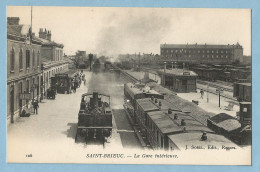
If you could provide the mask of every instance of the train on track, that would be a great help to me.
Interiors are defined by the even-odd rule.
[[[78,124],[77,131],[75,139],[75,142],[84,142],[87,144],[103,144],[103,147],[107,141],[107,139],[111,136],[112,132],[112,111],[110,107],[110,97],[109,95],[101,94],[95,91],[93,93],[83,94],[81,100],[80,109],[78,115]]]
[[[102,61],[98,59],[97,59],[93,62],[92,66],[92,70],[94,73],[98,73],[106,71],[105,70],[105,63]]]
[[[175,105],[165,100],[163,95],[153,90],[146,86],[138,84],[128,83],[124,85],[125,104],[124,105],[125,109],[132,117],[140,129],[140,133],[144,139],[148,143],[147,147],[150,147],[155,150],[165,150],[170,151],[177,150],[192,149],[193,144],[194,145],[199,147],[193,149],[207,149],[209,145],[214,145],[220,149],[223,144],[227,147],[237,147],[237,145],[225,137],[215,132],[189,114],[189,112],[185,112],[180,109]]]

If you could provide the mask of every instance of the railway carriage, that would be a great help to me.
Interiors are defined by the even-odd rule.
[[[164,97],[163,95],[159,93],[154,90],[153,91],[150,87],[146,87],[144,84],[140,84],[126,83],[128,84],[124,84],[124,91],[125,101],[126,101],[125,105],[127,108],[131,113],[134,117],[135,120],[135,113],[137,106],[136,102],[138,99],[151,98],[160,99],[164,99]]]
[[[67,93],[68,95],[71,91],[73,76],[76,72],[74,71],[68,71],[64,72],[55,74],[55,76],[53,77],[51,77],[51,89],[55,90],[55,93],[57,90],[57,93],[63,94]]]
[[[185,145],[191,148],[192,143],[200,145],[203,147],[207,147],[208,144],[213,144],[219,147],[223,145],[232,146],[238,146],[228,139],[212,130],[191,116],[188,112],[184,112],[173,104],[163,99],[163,96],[158,93],[157,94],[147,95],[147,91],[143,91],[142,87],[137,84],[127,83],[129,84],[125,84],[125,97],[128,101],[128,104],[132,105],[133,111],[133,116],[136,123],[139,127],[141,136],[146,140],[149,145],[146,145],[156,150],[182,150],[186,148]]]

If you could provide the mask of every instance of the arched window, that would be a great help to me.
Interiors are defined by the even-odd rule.
[[[26,68],[30,68],[30,50],[26,50]]]
[[[19,56],[19,69],[23,69],[23,53],[22,49],[20,49]]]
[[[11,49],[10,58],[10,70],[13,71],[14,71],[15,63],[15,53],[14,48]]]
[[[35,66],[35,51],[33,49],[32,60],[32,65],[34,69]]]
[[[38,49],[37,58],[37,66],[40,66],[40,51]]]

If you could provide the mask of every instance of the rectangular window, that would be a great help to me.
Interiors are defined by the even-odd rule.
[[[19,56],[19,69],[22,69],[23,67],[23,54],[22,49],[20,49]]]
[[[26,68],[30,68],[30,50],[26,50]]]

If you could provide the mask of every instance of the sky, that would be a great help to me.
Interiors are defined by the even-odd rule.
[[[51,31],[53,41],[64,44],[64,52],[68,55],[73,55],[78,50],[80,50],[100,55],[113,56],[120,54],[149,53],[160,54],[160,44],[168,43],[169,44],[206,44],[234,44],[238,43],[244,47],[244,55],[251,55],[251,9],[223,9],[173,8],[136,8],[114,7],[44,7],[34,6],[32,9],[32,27],[37,37],[40,27]],[[31,24],[31,7],[21,6],[7,6],[7,17],[20,17],[20,24]]]

